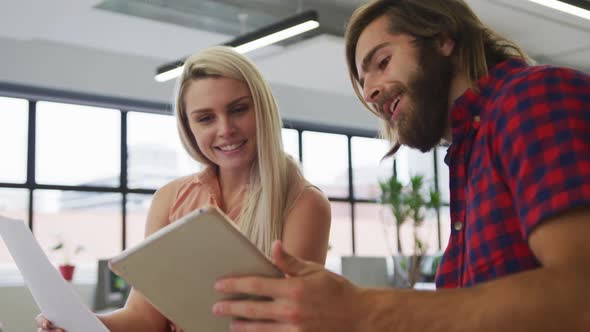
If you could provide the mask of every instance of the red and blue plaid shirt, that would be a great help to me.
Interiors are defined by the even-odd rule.
[[[445,160],[450,169],[450,187],[451,231],[449,243],[437,272],[436,283],[438,288],[467,287],[504,276],[539,267],[539,263],[528,244],[528,237],[544,220],[568,209],[590,204],[590,76],[577,71],[549,66],[530,66],[520,60],[512,59],[498,65],[477,82],[478,92],[470,89],[456,100],[451,111],[452,141]]]

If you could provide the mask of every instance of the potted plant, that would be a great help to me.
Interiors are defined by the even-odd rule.
[[[420,269],[421,265],[421,261],[428,249],[425,243],[420,237],[418,231],[424,223],[426,209],[438,209],[441,205],[441,199],[440,192],[433,189],[428,190],[428,195],[425,193],[423,176],[419,175],[411,176],[410,183],[404,186],[394,175],[385,182],[380,182],[380,187],[381,191],[380,202],[390,208],[395,219],[396,226],[397,248],[401,259],[396,262],[395,268],[402,271],[395,271],[402,274],[406,286],[411,287],[420,279],[421,273]],[[413,253],[408,256],[404,253],[401,243],[400,228],[403,224],[411,221],[413,224]]]
[[[74,245],[68,242],[62,235],[57,235],[57,243],[51,247],[51,251],[61,253],[62,259],[58,266],[60,272],[64,279],[71,282],[72,281],[75,269],[72,259],[85,249],[82,245]]]

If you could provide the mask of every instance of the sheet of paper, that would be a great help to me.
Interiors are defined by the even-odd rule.
[[[0,234],[17,265],[29,289],[41,311],[57,326],[63,328],[68,332],[108,332],[108,330],[84,304],[71,285],[64,280],[57,270],[51,263],[23,221],[10,219],[0,216]]]

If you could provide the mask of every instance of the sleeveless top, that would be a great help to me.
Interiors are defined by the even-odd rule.
[[[207,206],[213,206],[221,208],[225,206],[221,192],[219,181],[214,168],[210,167],[206,167],[203,171],[180,179],[180,183],[177,190],[173,203],[170,208],[168,215],[168,222],[171,223],[199,208]],[[289,185],[285,217],[289,213],[304,190],[309,187],[315,187],[301,176],[297,177],[290,177],[296,181],[292,181]],[[247,193],[247,184],[240,190],[239,204],[231,207],[226,207],[225,213],[232,221],[237,222]]]

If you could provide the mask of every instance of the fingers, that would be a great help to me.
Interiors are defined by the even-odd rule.
[[[48,322],[46,318],[43,314],[38,314],[35,318],[35,322],[37,327],[43,327],[46,322]]]
[[[286,279],[255,277],[241,277],[239,278],[229,278],[220,280],[215,283],[215,289],[219,292],[227,294],[246,294],[259,295],[274,298],[288,297],[296,293],[300,292],[302,285],[300,280],[296,281],[290,278]],[[311,262],[307,262],[289,254],[282,247],[281,241],[275,241],[272,248],[272,252],[275,263],[283,272],[290,276],[303,276],[323,270],[323,266]]]
[[[289,283],[285,283],[285,279],[268,278],[258,277],[242,277],[238,278],[231,278],[220,280],[215,283],[215,290],[221,293],[228,294],[249,294],[275,298],[288,296],[290,294]]]
[[[262,321],[294,322],[300,319],[300,314],[293,305],[288,302],[264,301],[222,301],[215,304],[213,308],[213,313],[218,316],[239,317],[244,317],[249,320]]]
[[[298,258],[286,252],[283,247],[281,240],[275,240],[272,246],[272,256],[276,265],[284,273],[290,276],[303,276],[319,270],[322,267],[318,265],[311,262],[308,262]]]
[[[54,326],[52,322],[47,319],[43,314],[40,314],[35,317],[35,321],[37,328],[38,326],[38,331],[45,332],[66,332],[62,329],[58,328]]]

